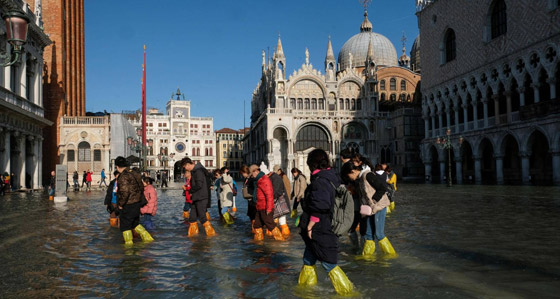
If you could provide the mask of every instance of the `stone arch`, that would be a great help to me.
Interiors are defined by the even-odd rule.
[[[548,82],[548,78],[551,78],[550,77],[546,68],[542,67],[541,67],[538,72],[538,77],[537,81],[539,85],[539,100],[542,101],[547,101],[551,99],[550,89],[550,85]]]
[[[323,124],[318,122],[306,122],[299,127],[296,132],[295,138],[296,142],[296,146],[295,151],[303,151],[311,147],[317,148],[321,148],[328,152],[333,153],[332,148],[332,136],[329,129]]]
[[[313,76],[305,76],[299,77],[289,84],[288,88],[287,89],[288,91],[287,98],[291,98],[292,96],[297,99],[297,96],[293,96],[292,94],[294,87],[296,87],[300,82],[305,81],[309,81],[317,85],[321,90],[321,97],[324,98],[327,93],[326,87],[323,84],[319,79]]]
[[[288,165],[289,143],[288,136],[290,136],[288,130],[285,126],[279,125],[273,129],[271,144],[271,148],[272,158],[269,164],[276,165],[281,165],[282,169],[286,169]]]
[[[480,142],[478,146],[477,153],[481,160],[481,183],[496,183],[496,168],[494,154],[494,149],[495,147],[491,140],[485,136]]]
[[[501,138],[500,147],[500,155],[503,155],[503,167],[504,183],[509,184],[521,184],[521,169],[520,150],[520,146],[518,140],[514,134],[508,133]]]
[[[437,148],[434,144],[430,144],[428,148],[428,154],[429,160],[431,163],[431,174],[427,174],[431,176],[429,179],[433,182],[441,182],[441,172],[439,164],[440,154],[440,153]]]
[[[475,174],[473,154],[473,146],[469,140],[464,139],[459,151],[455,151],[460,154],[460,159],[462,166],[462,172],[461,174],[463,179],[463,183],[475,183]]]
[[[536,129],[528,136],[526,148],[529,159],[529,163],[530,167],[529,172],[531,178],[531,182],[535,184],[552,184],[552,155],[550,149],[550,140],[546,134],[540,129]]]

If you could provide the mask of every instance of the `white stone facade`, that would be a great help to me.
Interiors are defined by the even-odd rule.
[[[0,67],[0,173],[14,173],[16,180],[13,187],[27,189],[38,189],[43,185],[42,170],[42,150],[43,128],[53,124],[44,117],[42,81],[43,67],[43,49],[52,42],[39,26],[40,20],[35,17],[31,8],[20,1],[4,1],[0,7],[0,14],[15,7],[23,10],[30,19],[27,42],[22,48],[20,61],[9,67]],[[11,53],[11,47],[7,42],[5,22],[0,22],[0,51]]]
[[[434,181],[443,181],[448,171],[448,153],[437,146],[437,138],[446,134],[448,128],[451,132],[451,138],[454,142],[451,157],[452,177],[455,182],[523,184],[560,184],[560,99],[558,93],[560,82],[560,8],[557,1],[528,1],[480,0],[461,3],[454,1],[419,1],[418,12],[422,50],[420,54],[422,63],[422,101],[425,135],[422,145],[422,154],[427,178]],[[460,147],[457,141],[461,135],[465,141]]]

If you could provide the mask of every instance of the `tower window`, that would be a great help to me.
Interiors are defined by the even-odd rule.
[[[385,90],[386,88],[385,84],[385,80],[381,80],[380,83],[380,90]]]
[[[448,29],[445,35],[444,42],[445,47],[444,58],[444,63],[449,62],[455,59],[456,57],[456,37],[455,33],[453,29]]]
[[[390,90],[396,90],[396,80],[395,78],[391,78],[390,83]]]
[[[504,0],[498,0],[494,1],[492,10],[491,15],[491,31],[492,39],[499,37],[507,32],[507,8]]]
[[[406,82],[407,81],[403,80],[401,82],[401,91],[405,91],[406,89]]]

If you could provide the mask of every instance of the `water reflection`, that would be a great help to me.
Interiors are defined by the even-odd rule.
[[[164,297],[177,296],[200,297],[301,297],[310,298],[331,297],[335,295],[324,269],[317,267],[319,285],[312,289],[299,288],[296,284],[302,262],[303,243],[294,228],[288,242],[279,242],[269,239],[256,243],[252,238],[244,200],[238,200],[238,220],[231,226],[216,225],[217,213],[215,206],[211,212],[218,236],[208,239],[203,232],[195,238],[187,238],[187,226],[181,215],[183,201],[178,190],[159,191],[158,215],[154,219],[154,243],[144,244],[137,238],[132,248],[125,248],[119,230],[110,227],[103,203],[103,192],[70,193],[68,202],[62,206],[54,205],[45,195],[16,193],[0,198],[0,262],[7,271],[1,271],[0,297],[98,296],[105,297]],[[557,252],[560,242],[558,217],[560,210],[560,189],[551,187],[456,186],[452,188],[436,185],[402,185],[398,189],[396,211],[387,218],[386,231],[400,257],[391,260],[380,254],[369,260],[361,258],[359,245],[348,238],[341,239],[340,264],[363,297],[447,297],[459,298],[482,297],[545,297],[560,293],[560,256]]]

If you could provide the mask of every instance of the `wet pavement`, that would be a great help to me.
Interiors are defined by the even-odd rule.
[[[291,221],[292,237],[286,242],[278,242],[267,238],[263,244],[253,242],[244,199],[238,199],[238,218],[233,226],[218,225],[215,198],[211,213],[217,236],[209,239],[203,234],[193,239],[187,238],[187,225],[182,218],[183,198],[178,190],[158,190],[158,213],[154,218],[153,243],[143,244],[138,238],[131,249],[124,248],[121,234],[118,229],[110,227],[103,203],[104,191],[69,193],[69,202],[58,207],[43,193],[13,193],[0,198],[0,272],[0,297],[130,297],[249,298],[336,297],[324,269],[318,267],[318,286],[308,290],[297,287],[297,279],[302,263],[303,243]],[[456,186],[399,184],[396,199],[396,210],[386,220],[386,234],[399,255],[395,260],[378,255],[375,261],[360,259],[358,248],[346,237],[341,239],[340,265],[354,284],[359,296],[390,298],[554,297],[560,295],[560,187]]]

